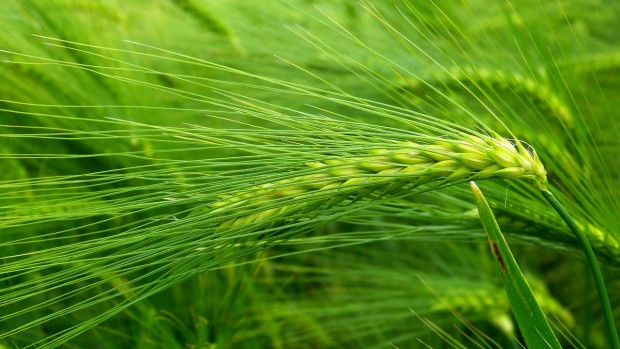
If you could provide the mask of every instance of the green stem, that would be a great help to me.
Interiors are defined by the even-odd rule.
[[[557,212],[575,235],[585,253],[599,296],[606,326],[610,340],[611,348],[616,349],[620,349],[620,344],[614,318],[606,288],[604,282],[602,274],[593,250],[586,237],[577,225],[569,213],[560,203],[550,191],[546,190],[541,191],[543,196]]]

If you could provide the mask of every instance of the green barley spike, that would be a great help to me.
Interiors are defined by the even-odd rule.
[[[433,182],[447,185],[465,181],[492,178],[523,179],[530,181],[535,187],[542,189],[546,187],[546,172],[534,150],[527,150],[500,136],[465,136],[459,140],[440,140],[431,144],[401,143],[398,150],[382,149],[375,149],[363,155],[306,164],[313,173],[248,188],[245,192],[228,195],[211,205],[213,211],[226,216],[226,220],[220,224],[220,228],[234,227],[272,219],[275,217],[305,210],[312,201],[313,206],[324,204],[331,207],[350,197],[358,198],[383,189],[382,194],[392,194],[406,185],[410,188]],[[255,212],[247,215],[248,208],[256,208]],[[272,204],[270,209],[259,209]]]

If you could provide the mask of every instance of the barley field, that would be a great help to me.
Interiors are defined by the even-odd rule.
[[[614,0],[127,0],[2,0],[0,10],[0,348],[145,348],[182,349],[267,348],[619,348],[617,323],[620,319],[620,184],[620,3]]]

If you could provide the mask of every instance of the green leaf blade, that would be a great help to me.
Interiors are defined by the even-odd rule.
[[[526,343],[529,348],[555,348],[560,349],[561,347],[537,301],[515,260],[487,202],[482,193],[475,183],[471,181],[471,187],[475,197],[480,217],[492,251],[500,268],[504,288],[520,330]]]

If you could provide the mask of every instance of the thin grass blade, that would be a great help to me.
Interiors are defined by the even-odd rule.
[[[487,202],[482,193],[475,183],[471,181],[471,187],[475,197],[482,223],[492,251],[498,261],[505,290],[513,312],[524,340],[529,348],[555,348],[560,349],[561,347],[537,301],[515,260]]]

